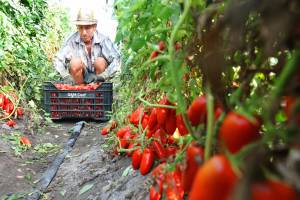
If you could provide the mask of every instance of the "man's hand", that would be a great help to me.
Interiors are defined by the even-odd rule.
[[[104,82],[105,80],[103,76],[102,78],[102,76],[91,73],[88,73],[84,78],[84,82],[87,84],[94,82]]]
[[[65,84],[73,85],[74,84],[74,80],[72,76],[69,74],[63,78],[64,85]]]

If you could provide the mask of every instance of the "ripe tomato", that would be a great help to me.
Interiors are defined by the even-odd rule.
[[[147,125],[148,127],[149,119],[149,115],[145,114],[143,117],[142,122],[142,128],[145,129],[146,129]]]
[[[184,191],[189,192],[193,183],[195,176],[196,173],[200,165],[202,164],[204,156],[204,150],[202,147],[198,146],[194,143],[191,143],[187,149],[186,156],[186,163],[185,168],[182,175],[182,183],[184,190]]]
[[[160,41],[158,45],[158,49],[161,51],[163,51],[165,48],[165,42],[164,41]]]
[[[0,107],[3,108],[5,104],[5,98],[6,98],[4,94],[0,94]]]
[[[205,96],[200,96],[196,98],[189,107],[188,110],[187,114],[192,126],[196,126],[200,124],[200,123],[204,123],[206,119],[207,113],[206,104],[206,100]]]
[[[176,118],[176,125],[179,131],[180,135],[183,135],[181,136],[188,134],[188,131],[183,120],[183,119],[182,115],[177,115]]]
[[[267,180],[263,181],[254,183],[251,187],[252,200],[295,200],[297,199],[297,195],[294,189],[290,186],[283,182],[271,180]]]
[[[23,116],[23,111],[21,107],[18,107],[16,111],[17,112],[17,116]]]
[[[123,138],[124,134],[131,129],[130,126],[125,126],[127,127],[120,128],[117,132],[116,134],[118,138]]]
[[[151,60],[158,56],[159,52],[157,51],[153,51],[150,56],[150,60]]]
[[[156,126],[157,122],[157,108],[153,108],[150,115],[148,123],[148,126],[149,130],[153,130]]]
[[[161,126],[159,127],[164,127],[164,125],[167,119],[168,114],[168,110],[165,108],[157,108],[157,123]]]
[[[161,198],[161,194],[155,190],[155,189],[152,185],[149,190],[149,200],[160,200]]]
[[[237,177],[233,171],[230,163],[224,155],[216,155],[206,162],[203,166],[198,169],[196,176],[193,183],[191,191],[189,195],[189,200],[197,200],[201,199],[210,200],[228,200],[235,185],[237,181]]]
[[[289,121],[290,121],[293,116],[292,117],[293,113],[293,109],[295,108],[293,108],[296,101],[296,98],[291,96],[285,96],[284,99],[285,106],[284,107],[284,111]],[[296,117],[295,121],[298,123],[296,124],[300,124],[300,112],[299,112],[295,114],[295,119]]]
[[[125,133],[122,139],[121,140],[121,147],[123,148],[127,148],[130,142],[133,137],[133,136],[130,131],[129,131],[125,132]]]
[[[170,113],[166,120],[165,124],[164,128],[165,126],[165,130],[168,135],[173,135],[173,134],[176,129],[176,121],[175,110],[173,110],[168,113]]]
[[[259,134],[260,124],[259,120],[255,119],[257,121],[254,123],[251,122],[243,116],[235,112],[231,112],[226,115],[226,116],[220,128],[219,133],[219,141],[221,145],[224,144],[228,149],[231,153],[235,153],[239,151],[242,147],[258,139],[260,136]]]
[[[132,155],[132,165],[134,170],[135,168],[135,170],[139,168],[140,166],[141,161],[143,154],[142,150],[140,149],[138,149],[134,151]]]
[[[166,196],[168,200],[182,200],[184,195],[184,190],[181,183],[181,173],[177,168],[175,171],[169,172],[165,175],[165,181],[164,186],[166,189]]]
[[[103,129],[102,127],[101,134],[102,135],[107,135],[108,133],[108,131],[106,127],[104,127]]]
[[[176,50],[180,50],[182,47],[181,43],[180,42],[176,42],[174,47],[175,47]]]
[[[166,152],[163,146],[157,141],[152,141],[152,144],[151,142],[154,151],[155,151],[156,154],[158,159],[161,160],[165,159],[167,154],[166,153]]]
[[[167,139],[166,134],[162,129],[157,129],[155,133],[154,134],[154,138],[156,139],[163,144],[166,144],[167,143]]]
[[[17,123],[15,121],[11,120],[10,120],[6,122],[6,126],[7,125],[11,127],[12,127]]]
[[[151,149],[147,148],[145,148],[143,153],[141,162],[140,167],[140,171],[142,175],[146,175],[150,170],[154,161],[154,153]]]
[[[130,119],[130,123],[135,124],[133,125],[138,126],[140,117],[143,107],[141,106],[139,106],[136,110],[132,112]]]
[[[19,139],[21,144],[27,146],[31,146],[32,144],[30,140],[26,137],[25,136],[21,136]]]

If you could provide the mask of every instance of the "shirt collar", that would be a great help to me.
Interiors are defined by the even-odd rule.
[[[100,40],[98,33],[97,35],[97,30],[94,34],[92,43],[94,44],[101,43],[101,38]],[[77,34],[75,38],[76,43],[78,43],[84,45],[84,43],[80,38],[79,32],[77,32]]]

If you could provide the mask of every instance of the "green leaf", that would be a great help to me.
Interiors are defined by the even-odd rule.
[[[132,173],[133,171],[133,169],[130,164],[123,172],[122,175],[122,177],[124,177]]]
[[[79,195],[81,195],[87,192],[93,188],[94,184],[88,184],[86,185],[82,188],[80,190]]]
[[[135,51],[136,51],[146,44],[146,42],[144,38],[137,38],[133,39],[133,40],[131,44],[131,48]]]

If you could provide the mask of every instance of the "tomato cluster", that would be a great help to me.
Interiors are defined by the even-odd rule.
[[[126,152],[127,156],[131,157],[133,170],[139,170],[142,175],[146,175],[151,171],[151,175],[154,181],[149,190],[149,200],[170,199],[183,199],[186,194],[190,200],[196,200],[200,199],[211,200],[225,200],[230,199],[237,184],[243,174],[233,166],[230,160],[225,155],[225,151],[233,154],[237,154],[247,145],[261,139],[261,118],[257,115],[249,116],[245,116],[233,110],[225,114],[223,109],[220,103],[216,103],[213,107],[214,120],[219,120],[220,116],[226,116],[221,119],[220,126],[218,130],[216,144],[219,148],[217,153],[204,163],[205,146],[199,144],[195,141],[189,142],[183,139],[183,143],[179,142],[178,138],[188,138],[190,134],[184,121],[182,114],[176,114],[176,103],[172,103],[164,96],[156,106],[149,109],[141,105],[135,110],[131,114],[127,115],[127,124],[114,131],[111,127],[104,127],[101,131],[101,135],[106,135],[110,132],[114,132],[118,142],[117,149],[119,153]],[[251,183],[251,196],[253,200],[281,198],[291,200],[296,199],[296,194],[294,189],[282,181],[276,181],[266,178],[261,181]],[[195,98],[191,103],[186,110],[187,120],[191,127],[196,129],[200,126],[206,126],[208,112],[207,109],[207,100],[205,94]],[[168,170],[168,163],[173,163],[178,156],[178,154],[182,154],[184,159],[180,162],[175,162],[175,170]],[[273,195],[279,194],[278,198]]]
[[[102,84],[100,83],[92,83],[88,84],[72,85],[59,83],[55,83],[57,84],[54,84],[57,89],[62,90],[95,90]]]
[[[10,100],[8,96],[4,94],[0,94],[0,118],[8,118],[9,116],[22,117],[23,115],[23,109],[20,107],[15,108],[14,102],[17,102],[18,98],[14,93],[11,93],[9,94],[10,98],[14,98],[13,101]],[[13,127],[16,123],[14,120],[10,119],[5,123],[9,126]]]

